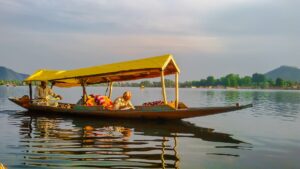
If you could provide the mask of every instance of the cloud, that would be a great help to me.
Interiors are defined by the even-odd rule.
[[[190,29],[195,28],[194,24],[203,19],[205,15],[213,10],[221,9],[233,4],[239,4],[243,2],[248,2],[251,0],[226,0],[228,1],[206,0],[203,1],[193,0],[182,1],[178,0],[127,0],[101,1],[89,0],[85,1],[75,0],[71,2],[67,0],[56,0],[52,1],[42,0],[37,1],[33,0],[28,0],[18,1],[13,0],[0,2],[1,16],[1,23],[17,26],[21,28],[29,29],[37,31],[55,31],[68,32],[72,31],[79,32],[93,32],[101,34],[108,33],[127,33],[134,34],[138,33],[143,34],[192,34],[200,31]]]
[[[230,73],[250,74],[254,72],[265,72],[282,64],[287,65],[300,63],[298,41],[300,26],[298,21],[299,15],[298,8],[299,2],[291,0],[228,0],[224,1],[214,0],[120,0],[84,0],[55,0],[51,1],[45,0],[5,0],[0,2],[0,55],[2,64],[21,72],[30,73],[41,67],[55,69],[69,69],[144,57],[170,53],[174,54],[182,70],[183,79],[195,79],[209,75],[222,75]]]
[[[300,24],[299,20],[300,14],[298,7],[300,5],[300,1],[288,0],[278,0],[275,2],[273,1],[255,4],[239,6],[234,6],[228,9],[218,11],[218,12],[213,15],[209,16],[204,24],[203,24],[207,33],[211,33],[216,35],[225,36],[271,36],[269,35],[278,36],[293,36],[300,35]]]
[[[190,53],[205,54],[212,54],[222,52],[223,48],[221,43],[217,38],[211,37],[179,36],[141,35],[102,35],[91,33],[87,34],[77,33],[68,33],[68,34],[57,32],[47,33],[39,32],[17,31],[15,30],[5,34],[1,37],[6,41],[0,41],[0,49],[3,60],[11,64],[16,64],[16,58],[23,63],[18,66],[18,69],[26,70],[30,73],[39,68],[60,69],[72,69],[82,67],[121,61],[124,60],[135,59],[143,57],[159,55],[167,53],[174,54],[176,58],[190,56]],[[1,33],[3,28],[0,28]]]

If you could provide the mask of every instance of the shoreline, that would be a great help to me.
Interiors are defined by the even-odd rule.
[[[284,88],[274,87],[264,88],[246,87],[226,87],[220,86],[218,87],[178,87],[181,89],[214,89],[231,90],[300,90],[300,86],[299,88]],[[133,86],[113,86],[116,87],[122,87],[139,88],[143,89],[148,88],[161,88],[159,87],[142,87],[144,88]],[[18,85],[14,86],[0,85],[0,87],[8,87],[6,88],[15,87],[25,87],[28,85]],[[92,85],[88,87],[106,87],[108,86],[96,85]],[[174,88],[172,87],[165,87],[168,88]],[[33,86],[35,86],[34,84]]]

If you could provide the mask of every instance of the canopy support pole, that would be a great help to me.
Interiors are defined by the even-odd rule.
[[[33,84],[29,83],[29,92],[30,102],[32,99],[32,85]]]
[[[87,100],[87,95],[86,90],[85,83],[82,79],[81,84],[83,91],[82,102],[83,100],[83,105],[85,105]]]
[[[53,87],[55,84],[55,82],[51,82],[51,89],[53,89]]]
[[[164,104],[168,104],[167,99],[166,93],[165,80],[164,75],[164,71],[161,71],[161,79],[162,91],[164,102]]]
[[[111,98],[113,86],[113,82],[110,82],[109,85],[109,89],[110,87],[109,92],[108,98]]]
[[[178,109],[179,99],[179,74],[180,73],[176,72],[175,77],[175,108]]]

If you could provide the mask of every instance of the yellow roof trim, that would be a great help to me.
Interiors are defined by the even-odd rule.
[[[169,63],[170,65],[171,60],[172,62],[177,70],[179,70],[176,72],[180,73],[180,70],[178,66],[174,60],[173,56],[171,54],[170,56],[163,66],[162,69],[162,70],[166,70],[164,69],[166,68]]]

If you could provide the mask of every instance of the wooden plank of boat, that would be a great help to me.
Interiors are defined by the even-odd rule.
[[[136,110],[106,110],[99,106],[72,105],[71,108],[63,108],[59,107],[43,106],[30,103],[25,104],[21,102],[16,98],[10,98],[8,99],[17,104],[30,111],[40,113],[56,113],[64,115],[69,115],[92,116],[97,116],[111,118],[129,118],[152,119],[179,119],[210,115],[239,110],[250,107],[252,107],[252,104],[245,105],[241,105],[218,107],[213,107],[191,108],[187,108],[175,109],[168,105],[146,106],[136,106]]]

